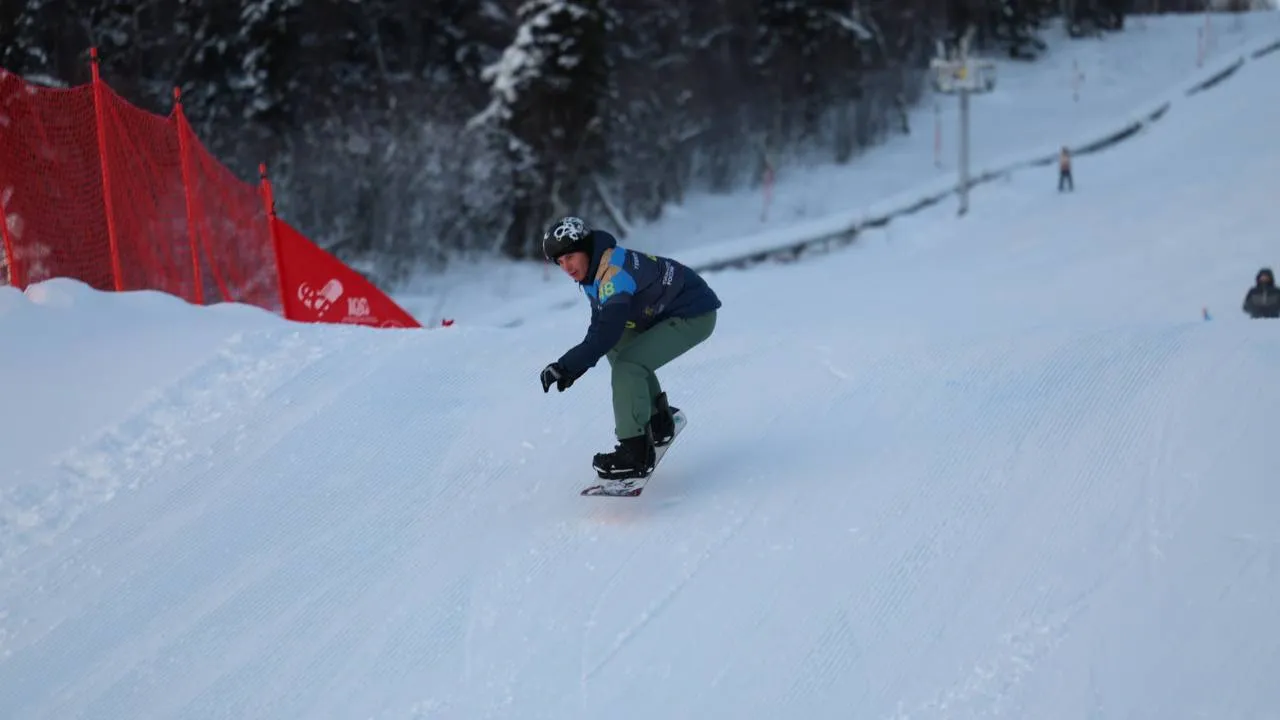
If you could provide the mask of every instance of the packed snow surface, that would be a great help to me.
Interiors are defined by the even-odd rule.
[[[1075,193],[1057,193],[1052,168],[979,189],[966,219],[943,206],[894,223],[840,253],[708,277],[724,302],[715,336],[659,373],[690,422],[639,499],[583,498],[592,453],[612,446],[607,364],[598,366],[565,393],[542,394],[537,372],[583,335],[585,303],[512,328],[468,324],[412,332],[291,324],[247,307],[194,308],[157,293],[100,294],[66,279],[0,293],[0,716],[15,719],[260,718],[1264,718],[1280,714],[1280,482],[1275,461],[1280,401],[1280,322],[1248,320],[1238,308],[1258,266],[1280,263],[1276,109],[1280,107],[1280,52],[1178,107],[1159,127],[1077,167]]]

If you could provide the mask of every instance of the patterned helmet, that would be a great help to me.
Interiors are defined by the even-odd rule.
[[[547,259],[553,262],[563,255],[577,251],[590,251],[589,243],[592,231],[590,227],[580,218],[569,216],[557,221],[545,232],[542,241],[542,249]]]

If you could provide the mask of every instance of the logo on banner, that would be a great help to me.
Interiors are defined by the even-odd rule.
[[[370,304],[368,298],[362,297],[350,297],[347,302],[348,308],[347,313],[349,317],[353,317],[362,318],[371,315]]]
[[[293,289],[286,292],[284,313],[287,318],[297,321],[356,324],[373,327],[422,327],[413,317],[367,279],[307,239],[286,222],[274,217],[270,220],[279,244],[278,252],[282,287]]]
[[[369,297],[345,295],[346,289],[338,279],[331,279],[317,290],[309,283],[304,281],[298,286],[296,294],[301,305],[314,313],[316,320],[326,319],[336,305],[341,308],[340,301],[345,300],[345,314],[335,320],[340,323],[367,325],[385,328],[400,328],[413,326],[395,318],[376,318],[372,301]]]
[[[345,314],[337,321],[343,323],[379,325],[385,327],[394,327],[400,324],[393,321],[380,323],[373,315],[370,299],[366,297],[344,295],[346,289],[338,279],[330,279],[317,291],[310,283],[304,282],[297,287],[297,297],[303,306],[315,313],[317,319],[324,319],[345,296]]]
[[[366,297],[347,297],[347,314],[341,319],[342,323],[378,326],[386,326],[380,324],[379,318],[375,317],[373,311],[370,299]]]
[[[317,317],[324,317],[335,303],[342,297],[344,290],[342,283],[336,279],[331,279],[317,291],[308,283],[304,281],[298,286],[297,297],[304,307],[316,313]]]

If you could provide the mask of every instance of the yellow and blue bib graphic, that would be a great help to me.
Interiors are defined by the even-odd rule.
[[[584,292],[601,306],[616,295],[635,294],[637,287],[635,279],[625,268],[627,250],[616,246],[610,250],[606,256],[602,257],[594,282],[590,285],[584,287]]]

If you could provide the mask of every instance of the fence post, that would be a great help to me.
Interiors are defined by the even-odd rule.
[[[97,127],[97,139],[99,152],[103,195],[115,290],[119,292],[123,290],[123,282],[120,253],[114,223],[114,216],[110,180],[108,169],[107,148],[103,85],[101,81],[99,67],[100,61],[97,48],[93,47],[90,52],[94,107]]]
[[[5,272],[8,285],[21,288],[15,255],[15,247],[9,226],[6,193],[0,189],[0,243],[0,260],[4,260],[1,264]],[[3,179],[0,177],[0,187],[4,187]]]
[[[200,265],[192,184],[190,171],[186,121],[181,102],[181,91],[179,87],[173,87],[175,128],[178,136],[184,197],[186,202],[187,224],[190,248],[196,304],[205,305],[203,282]]]
[[[274,198],[265,163],[261,163],[259,167],[261,186],[261,191],[268,218],[268,223],[276,265],[277,282],[279,289],[282,316],[289,320],[288,299],[288,291],[285,283],[284,260],[279,235],[277,231]]]
[[[935,132],[934,133],[934,161],[935,167],[942,168],[941,150],[942,152],[942,126],[940,105],[935,99],[934,106]]]

